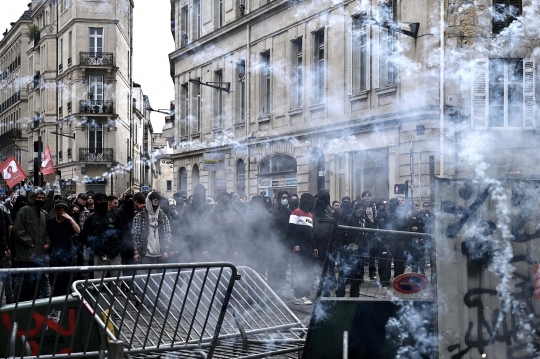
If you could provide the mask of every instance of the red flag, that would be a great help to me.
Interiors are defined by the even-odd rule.
[[[47,145],[43,161],[42,160],[40,171],[43,175],[47,175],[52,174],[55,172],[53,163],[50,151],[49,146]]]
[[[27,176],[21,168],[13,156],[7,159],[7,160],[0,164],[0,171],[4,179],[9,187],[12,188],[19,183],[24,180]]]

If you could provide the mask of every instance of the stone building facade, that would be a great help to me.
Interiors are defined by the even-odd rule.
[[[21,166],[26,166],[31,158],[28,154],[27,145],[28,141],[25,126],[28,121],[28,99],[26,83],[31,77],[28,71],[28,60],[26,56],[31,40],[28,27],[31,23],[30,18],[31,11],[26,11],[17,21],[12,23],[11,28],[4,33],[0,45],[0,161],[2,162],[9,157],[13,156]],[[0,186],[4,187],[3,182]]]
[[[21,55],[22,71],[28,74],[23,80],[22,87],[25,93],[21,98],[27,99],[27,108],[23,110],[21,129],[27,139],[28,158],[37,157],[34,144],[41,138],[44,150],[48,144],[58,172],[63,193],[70,194],[91,190],[112,193],[121,193],[139,177],[131,169],[131,164],[140,161],[141,151],[135,155],[134,130],[129,120],[134,117],[132,77],[133,0],[104,0],[94,1],[68,0],[33,0],[26,15],[26,20],[19,25],[26,37]],[[23,168],[32,179],[35,163],[23,160]],[[30,39],[27,31],[34,29]],[[145,121],[139,121],[143,127]]]
[[[294,193],[329,191],[332,198],[355,197],[369,189],[376,199],[386,199],[394,195],[394,185],[408,181],[415,201],[427,200],[429,196],[429,156],[435,156],[435,174],[443,176],[468,176],[474,174],[469,157],[470,148],[463,141],[480,142],[489,162],[494,156],[489,144],[510,138],[522,138],[534,149],[538,141],[534,129],[538,88],[534,82],[539,34],[532,32],[523,39],[518,57],[527,60],[513,65],[523,67],[522,101],[523,115],[508,123],[508,82],[503,83],[503,125],[489,125],[490,114],[478,110],[482,99],[486,110],[490,105],[488,93],[491,88],[486,61],[482,62],[484,78],[474,71],[479,68],[478,57],[513,57],[512,53],[489,51],[486,44],[505,36],[499,28],[512,30],[511,20],[500,26],[489,10],[494,4],[485,0],[473,15],[467,14],[471,7],[453,3],[441,8],[439,1],[333,1],[329,0],[261,2],[174,0],[172,4],[173,32],[177,49],[169,55],[176,94],[175,150],[173,156],[176,191],[192,192],[197,183],[205,184],[211,196],[222,189],[248,195],[263,194],[271,196],[282,188]],[[205,171],[204,158],[209,153],[219,153],[224,159],[225,171]],[[499,160],[501,171],[531,175],[535,170],[522,161],[506,165]],[[525,143],[513,140],[508,153]],[[471,16],[479,34],[467,27]],[[506,77],[510,65],[502,60]],[[441,15],[444,33],[441,42]],[[513,99],[514,110],[520,100]],[[246,9],[243,13],[239,10],[242,3]]]

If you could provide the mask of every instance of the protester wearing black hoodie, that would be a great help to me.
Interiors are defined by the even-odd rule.
[[[290,212],[288,208],[289,200],[289,193],[286,191],[279,191],[276,198],[277,200],[277,206],[271,208],[269,212],[272,217],[270,227],[275,239],[275,246],[269,247],[270,255],[272,258],[271,264],[268,269],[268,284],[276,291],[280,291],[285,284],[286,274],[288,267],[290,252],[290,244],[287,239],[290,215]]]
[[[121,255],[120,255],[123,245],[122,221],[118,215],[108,210],[108,202],[106,193],[96,193],[94,197],[96,211],[85,220],[82,231],[79,237],[81,242],[88,246],[92,247],[94,254],[94,264],[97,266],[110,265],[122,265]],[[102,272],[95,272],[93,277],[98,278],[102,277]],[[110,271],[110,276],[115,277],[119,274],[118,271]]]
[[[316,258],[318,255],[318,251],[313,234],[313,217],[311,212],[314,206],[314,197],[308,193],[303,193],[300,199],[299,207],[291,213],[289,221],[289,231],[290,244],[293,254],[291,261],[291,276],[293,289],[295,298],[294,303],[308,305],[313,303],[309,298],[313,282],[316,272]]]

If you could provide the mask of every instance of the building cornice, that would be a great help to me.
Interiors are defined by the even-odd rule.
[[[172,154],[172,159],[181,158],[187,156],[194,156],[213,151],[227,151],[232,149],[258,145],[276,141],[288,141],[292,138],[297,138],[313,136],[318,136],[333,137],[360,133],[369,131],[395,127],[405,122],[411,122],[420,120],[438,119],[439,111],[438,106],[427,106],[416,109],[406,110],[387,114],[356,119],[331,126],[323,125],[305,130],[292,131],[269,136],[250,138],[230,144],[218,146],[209,146]]]

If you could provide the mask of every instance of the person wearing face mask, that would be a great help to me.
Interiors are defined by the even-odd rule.
[[[55,216],[48,219],[46,224],[47,232],[51,241],[49,266],[54,267],[61,267],[72,266],[76,264],[76,249],[73,240],[73,235],[80,233],[80,228],[74,219],[67,213],[68,209],[67,202],[60,200],[55,203]],[[71,273],[57,273],[56,278],[55,285],[53,289],[53,296],[63,296],[69,294],[69,290],[71,285],[70,279]]]
[[[289,193],[283,190],[277,193],[278,204],[276,207],[272,207],[269,212],[272,216],[270,228],[275,239],[275,245],[271,249],[270,258],[270,263],[268,267],[268,283],[279,295],[286,283],[286,276],[290,255],[290,246],[287,240],[289,221],[291,212],[288,208],[289,202]]]
[[[298,194],[291,194],[288,203],[288,207],[291,212],[298,208],[299,204]]]
[[[96,193],[94,197],[96,211],[86,219],[79,237],[81,242],[85,244],[87,247],[91,247],[94,253],[94,263],[97,266],[112,265],[121,265],[122,263],[120,252],[123,246],[123,241],[122,222],[119,216],[115,213],[108,210],[108,202],[106,193]],[[103,273],[95,271],[94,278],[101,278]],[[115,277],[119,274],[118,271],[109,271],[111,277]]]
[[[12,233],[14,245],[17,257],[17,267],[22,268],[30,268],[43,267],[47,266],[45,255],[51,244],[46,229],[46,215],[42,210],[45,204],[45,194],[41,191],[30,193],[28,197],[28,205],[20,209],[16,215],[15,222]],[[42,276],[38,274],[30,274],[24,276],[22,279],[17,277],[14,284],[14,293],[20,293],[19,301],[34,300],[35,287],[43,281]],[[50,291],[40,285],[41,296],[45,298],[50,295]]]
[[[314,197],[308,193],[304,193],[301,197],[299,207],[291,213],[289,221],[289,241],[293,254],[291,261],[291,276],[294,295],[294,304],[303,305],[308,305],[313,304],[309,298],[313,281],[316,273],[316,259],[318,255],[317,245],[314,238],[313,231],[313,217],[311,212],[314,206]]]

